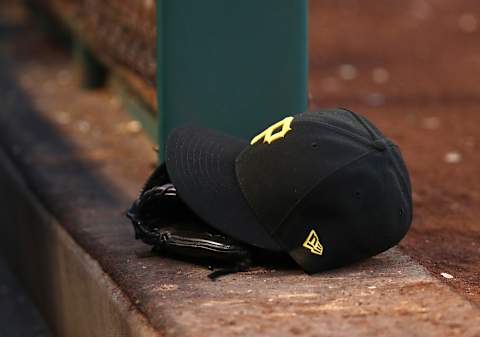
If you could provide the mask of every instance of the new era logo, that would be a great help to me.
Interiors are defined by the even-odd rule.
[[[323,246],[320,242],[318,236],[314,230],[312,229],[309,234],[304,243],[303,242],[303,247],[309,249],[311,253],[318,255],[322,255],[323,253]]]

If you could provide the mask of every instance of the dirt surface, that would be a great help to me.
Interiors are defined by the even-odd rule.
[[[413,180],[415,213],[413,227],[401,245],[403,250],[426,266],[434,275],[480,305],[480,157],[478,153],[480,146],[480,13],[477,0],[452,1],[444,0],[435,1],[421,0],[396,1],[352,0],[311,1],[310,25],[311,59],[310,64],[311,90],[314,106],[345,106],[365,114],[381,127],[388,135],[399,143],[406,159]],[[454,278],[446,279],[441,273],[451,274]]]

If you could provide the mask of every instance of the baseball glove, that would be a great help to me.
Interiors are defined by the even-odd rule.
[[[127,217],[131,220],[135,230],[135,238],[140,240],[149,245],[153,246],[153,251],[191,259],[200,259],[206,261],[212,261],[229,267],[212,272],[209,276],[212,280],[226,274],[247,270],[251,264],[252,247],[238,242],[214,229],[202,221],[179,197],[174,186],[169,179],[165,164],[161,164],[153,173],[147,181],[134,202],[127,212]]]

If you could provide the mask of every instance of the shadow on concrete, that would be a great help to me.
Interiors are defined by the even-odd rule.
[[[18,282],[10,271],[5,261],[0,257],[0,336],[11,337],[50,337],[51,335],[45,323],[36,309],[30,301],[28,297],[18,284]]]

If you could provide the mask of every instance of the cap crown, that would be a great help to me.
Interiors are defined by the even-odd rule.
[[[253,139],[252,144],[237,157],[236,166],[237,180],[244,196],[260,222],[275,239],[308,271],[314,272],[375,254],[394,245],[404,236],[410,224],[412,211],[410,181],[397,146],[389,140],[365,118],[344,109],[332,109],[300,114],[278,123]]]

